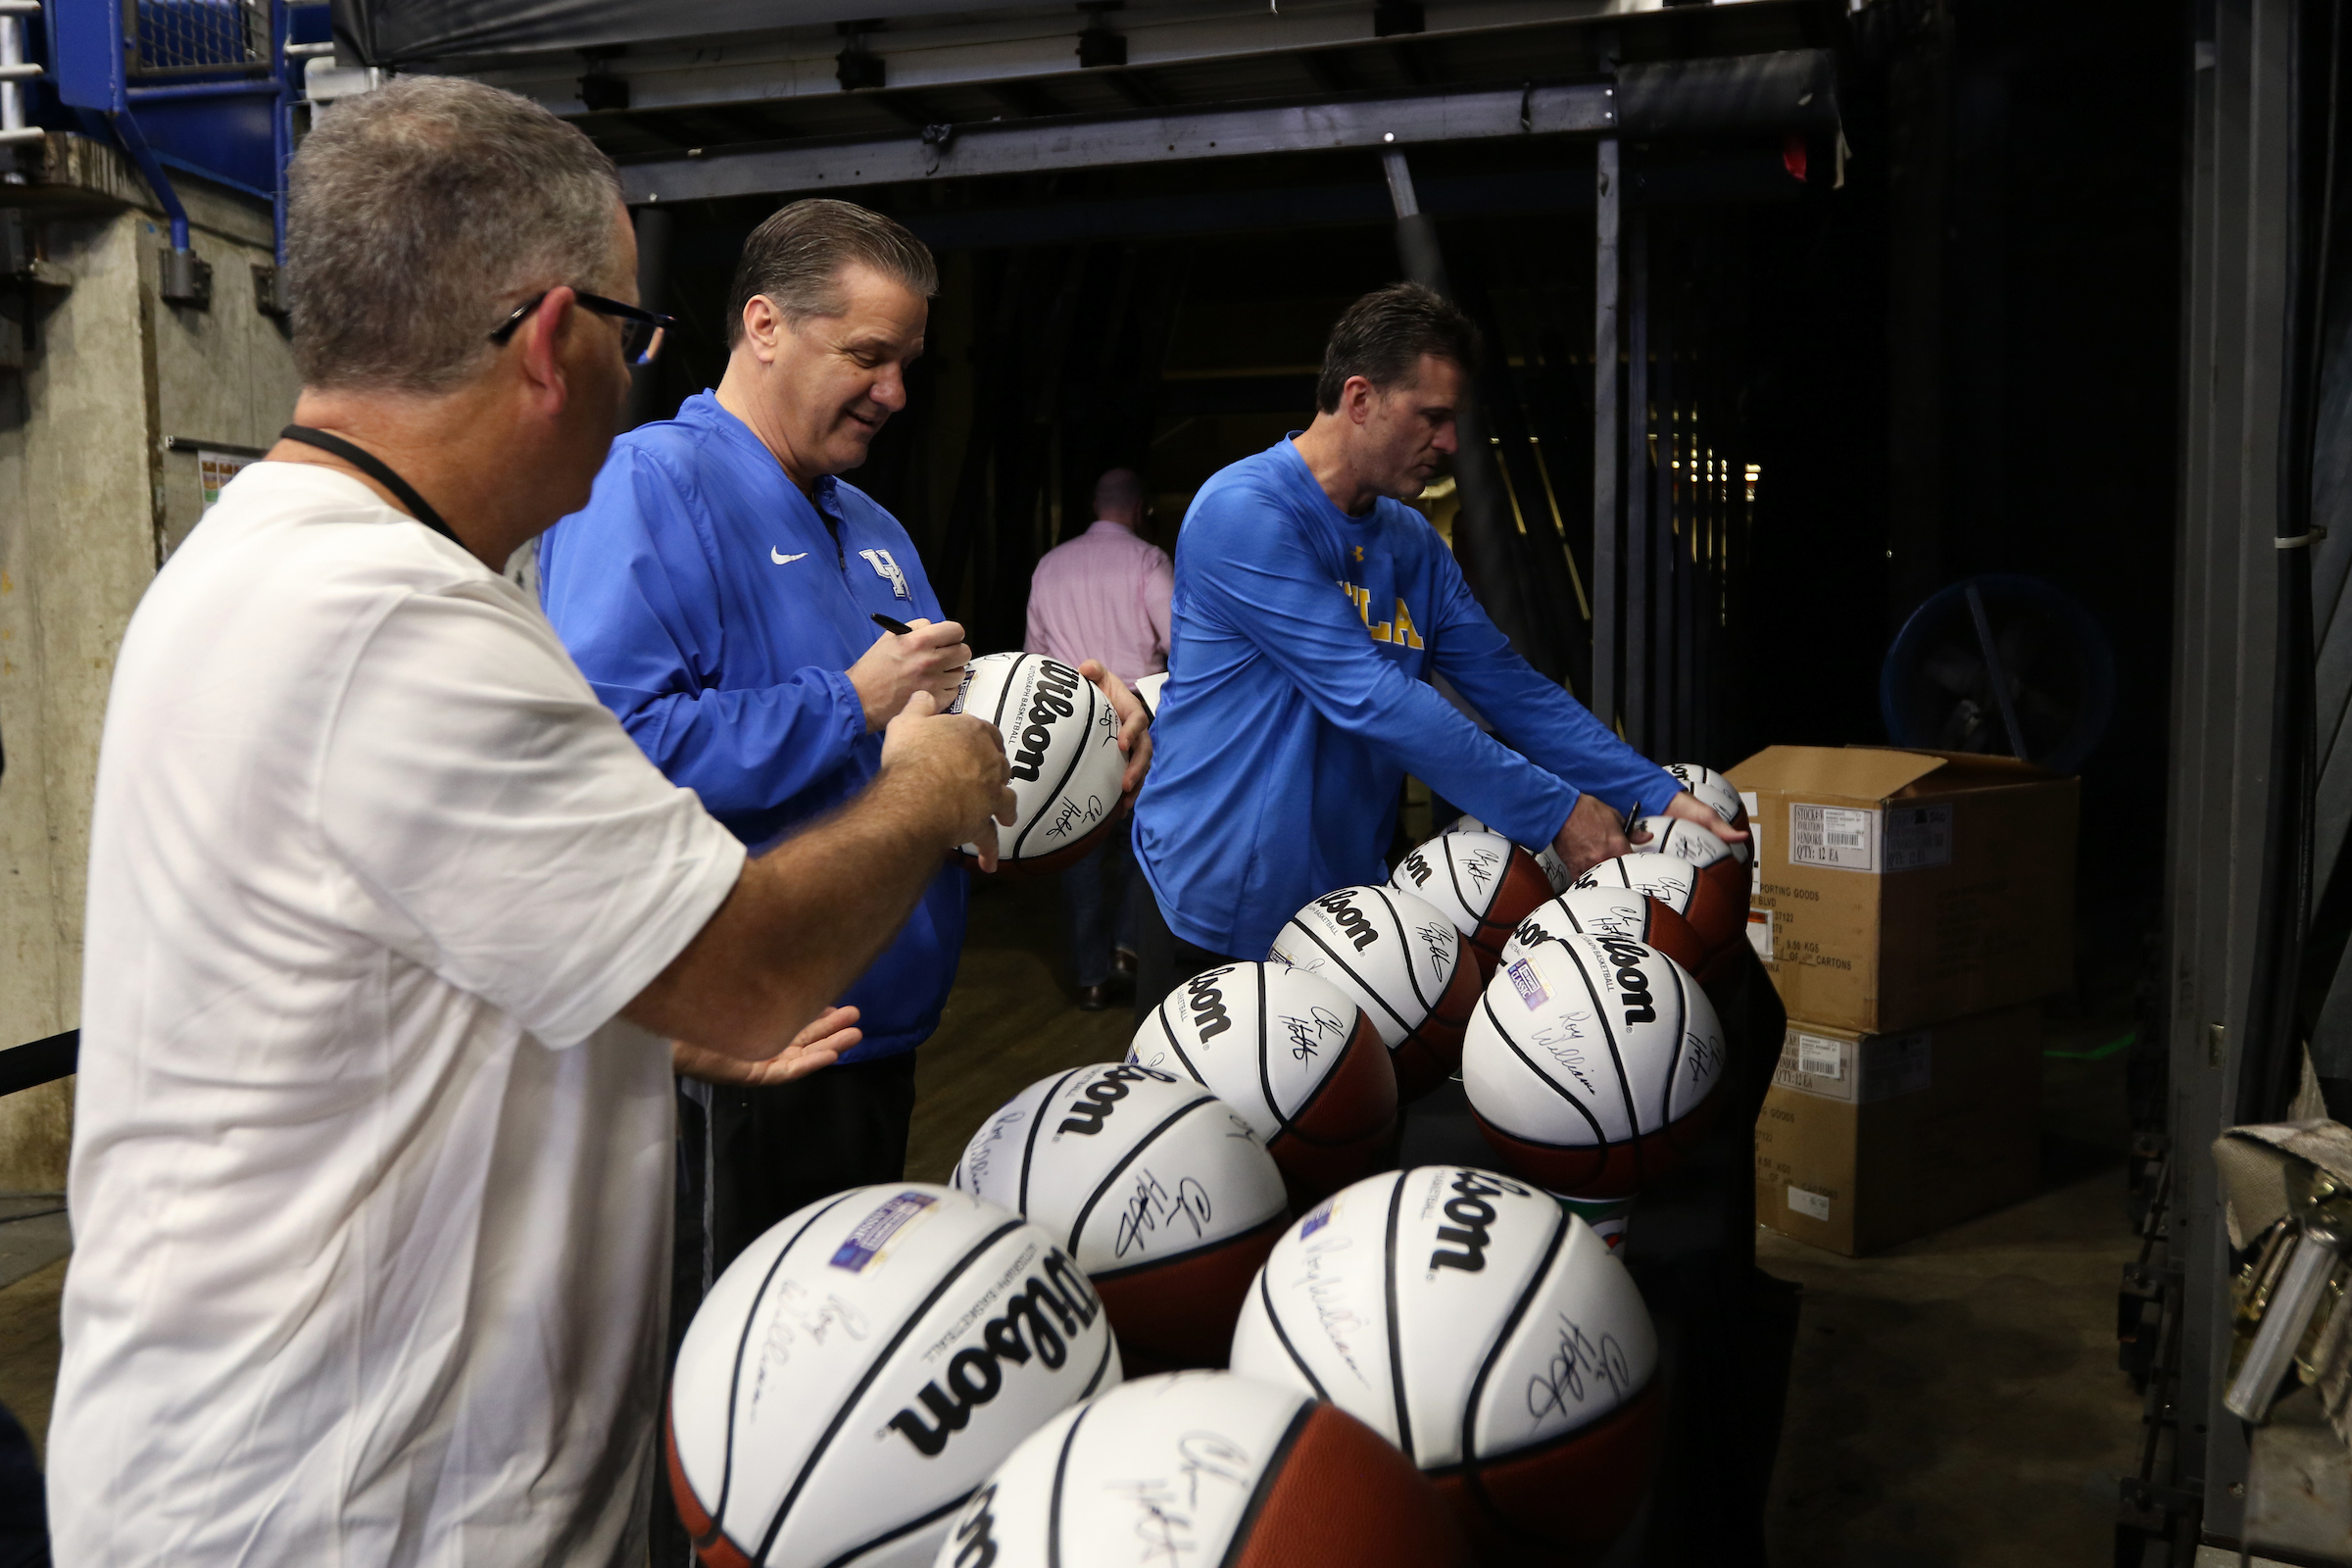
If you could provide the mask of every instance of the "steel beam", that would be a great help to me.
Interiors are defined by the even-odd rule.
[[[1323,150],[1383,150],[1459,140],[1606,132],[1615,125],[1615,88],[1603,82],[1517,88],[1465,90],[1253,108],[1213,107],[1146,114],[933,126],[918,134],[834,139],[703,151],[624,164],[620,170],[625,199],[632,204],[804,192],[888,183]]]
[[[1637,210],[1624,214],[1625,334],[1628,351],[1624,429],[1625,644],[1623,720],[1628,740],[1638,749],[1648,748],[1651,669],[1648,605],[1651,564],[1648,525],[1648,373],[1647,225],[1645,215]]]
[[[1619,315],[1621,193],[1619,140],[1612,135],[1598,142],[1595,180],[1596,212],[1593,383],[1594,391],[1592,582],[1592,687],[1587,705],[1604,724],[1614,724],[1620,711],[1618,695],[1619,569]]]

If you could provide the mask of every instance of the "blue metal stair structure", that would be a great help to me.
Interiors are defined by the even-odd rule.
[[[270,0],[46,0],[49,105],[35,106],[34,118],[51,126],[115,139],[135,164],[167,213],[174,255],[190,258],[186,213],[172,182],[172,171],[194,174],[272,204],[278,261],[284,262],[284,173],[293,149],[295,113],[307,57],[323,51],[331,34],[328,6]]]

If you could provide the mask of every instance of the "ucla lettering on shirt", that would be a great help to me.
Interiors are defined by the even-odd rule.
[[[1356,608],[1373,641],[1398,645],[1420,650],[1424,644],[1413,623],[1408,608],[1400,597],[1395,601],[1394,621],[1372,622],[1369,612],[1370,590],[1343,581],[1338,584]]]

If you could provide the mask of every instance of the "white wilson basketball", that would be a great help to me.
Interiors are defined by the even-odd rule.
[[[1694,973],[1704,962],[1708,952],[1685,917],[1636,888],[1574,889],[1538,907],[1521,922],[1503,948],[1498,962],[1505,966],[1534,945],[1571,935],[1614,935],[1656,948]]]
[[[1482,977],[1491,974],[1499,951],[1518,921],[1554,893],[1550,879],[1530,854],[1499,833],[1447,832],[1417,847],[1402,858],[1391,879],[1390,887],[1422,899],[1450,918],[1470,948]]]
[[[1638,1507],[1653,1462],[1661,1409],[1650,1385],[1656,1358],[1654,1332],[1636,1286],[1605,1243],[1546,1195],[1506,1176],[1467,1167],[1423,1167],[1371,1177],[1341,1192],[1287,1231],[1262,1269],[1235,1334],[1232,1369],[1327,1397],[1392,1442],[1433,1479],[1477,1538],[1532,1534],[1558,1549],[1589,1547],[1611,1538]]]
[[[1743,872],[1749,854],[1747,842],[1727,842],[1702,826],[1678,817],[1656,815],[1639,819],[1631,831],[1649,833],[1649,841],[1633,845],[1635,853],[1662,854],[1686,861],[1702,870],[1727,859],[1736,860]]]
[[[1534,946],[1502,969],[1488,989],[1465,1039],[1463,1078],[1474,1118],[1508,1169],[1553,1192],[1589,1198],[1626,1197],[1675,1167],[1703,1135],[1715,1109],[1727,1053],[1715,1010],[1692,977],[1662,953],[1622,936],[1571,936]]]
[[[1554,893],[1566,891],[1574,880],[1555,851],[1548,844],[1541,846],[1522,846],[1532,856],[1550,883]],[[1493,831],[1483,821],[1465,812],[1445,829],[1445,833],[1480,833]]]
[[[1709,808],[1729,825],[1742,829],[1747,826],[1744,805],[1736,787],[1724,776],[1700,764],[1676,762],[1665,764],[1665,770],[1698,801]]]
[[[1319,976],[1361,1007],[1391,1051],[1401,1095],[1408,1100],[1426,1093],[1450,1076],[1458,1064],[1461,1031],[1475,1005],[1480,982],[1453,921],[1426,902],[1394,889],[1361,886],[1337,889],[1314,900],[1278,932],[1268,958]]]
[[[1208,1568],[1301,1568],[1308,1563],[1349,1568],[1444,1568],[1459,1556],[1446,1507],[1401,1453],[1352,1417],[1298,1389],[1210,1370],[1139,1378],[1053,1420],[1027,1439],[972,1497],[940,1549],[934,1568],[1074,1568],[1120,1563],[1184,1563]]]
[[[1211,1364],[1218,1359],[1250,1275],[1271,1246],[1288,1213],[1283,1178],[1250,1122],[1186,1076],[1155,1068],[1116,1063],[1077,1068],[1035,1083],[994,1115],[971,1140],[952,1178],[956,1187],[1024,1214],[1044,1228],[1093,1281],[1130,1362],[1159,1366]]]
[[[1021,1440],[1052,1416],[1120,1379],[1121,1366],[1097,1295],[1052,1238],[1014,1213],[946,1188],[908,1183],[858,1188],[800,1210],[755,1241],[718,1279],[685,1334],[670,1390],[666,1443],[669,1477],[681,1518],[710,1568],[823,1563],[873,1567],[928,1563],[957,1507]]]
[[[1135,694],[1145,707],[1152,719],[1155,721],[1161,709],[1162,694],[1169,677],[1168,672],[1162,671],[1147,675],[1139,679],[1132,688]]]
[[[1747,904],[1744,882],[1734,892],[1727,890],[1721,879],[1702,879],[1697,866],[1678,858],[1660,854],[1636,853],[1598,862],[1576,881],[1575,888],[1634,889],[1642,892],[1687,919],[1709,954],[1717,953],[1734,941],[1744,941]]]
[[[949,710],[988,719],[1002,732],[1018,810],[1014,826],[998,828],[1001,866],[1034,872],[1057,868],[1085,855],[1113,826],[1120,801],[1124,760],[1117,746],[1118,716],[1097,688],[1071,667],[1042,656],[1009,653],[979,656],[967,667],[962,688]],[[976,856],[976,846],[966,844],[962,853]]]
[[[1303,1206],[1389,1163],[1397,1122],[1398,1093],[1387,1046],[1356,1004],[1314,975],[1274,962],[1214,967],[1180,984],[1136,1031],[1127,1060],[1188,1077],[1202,1085],[1251,1124],[1284,1175],[1294,1200]]]

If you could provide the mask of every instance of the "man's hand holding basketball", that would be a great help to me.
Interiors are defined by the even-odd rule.
[[[1626,854],[1632,850],[1617,812],[1589,792],[1580,796],[1566,822],[1551,844],[1572,879],[1603,860]]]
[[[997,822],[1010,827],[1016,819],[1016,804],[1001,734],[991,723],[971,715],[939,713],[937,700],[930,691],[915,691],[886,727],[879,784],[886,780],[905,779],[908,797],[935,816],[946,850],[974,843],[983,869],[994,871],[997,863]]]

